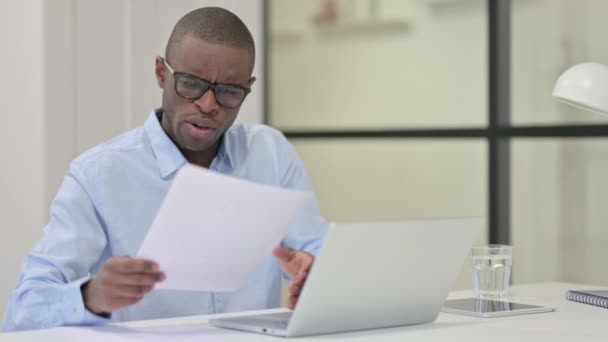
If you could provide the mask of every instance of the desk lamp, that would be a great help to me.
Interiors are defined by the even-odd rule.
[[[562,101],[583,109],[605,114],[608,114],[608,66],[597,63],[582,63],[573,66],[562,73],[556,83],[553,91],[553,95]]]
[[[553,95],[562,101],[581,108],[587,110],[604,114],[608,114],[608,66],[597,63],[584,63],[575,65],[563,72],[557,81],[553,91]],[[608,291],[591,292],[586,290],[567,291],[566,296],[568,300],[601,306],[600,303],[604,304],[608,303]]]

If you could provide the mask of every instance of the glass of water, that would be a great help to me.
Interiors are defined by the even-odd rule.
[[[472,247],[471,252],[471,257],[473,276],[473,287],[474,293],[477,298],[488,299],[499,299],[507,297],[509,288],[512,260],[512,247],[507,245],[487,245],[489,246]]]

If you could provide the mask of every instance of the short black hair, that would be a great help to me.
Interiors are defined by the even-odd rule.
[[[177,22],[168,41],[165,52],[165,57],[169,60],[171,49],[188,35],[211,43],[215,43],[237,48],[244,48],[248,50],[251,56],[252,67],[255,61],[255,46],[253,38],[249,30],[240,18],[233,13],[225,9],[217,7],[207,7],[194,10],[188,13]]]

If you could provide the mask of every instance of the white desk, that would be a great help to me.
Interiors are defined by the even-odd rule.
[[[512,301],[557,307],[557,312],[485,319],[441,313],[437,320],[431,324],[298,338],[295,341],[372,341],[377,342],[402,341],[481,341],[485,342],[506,341],[573,341],[577,342],[590,341],[608,341],[608,309],[567,301],[564,296],[567,289],[588,289],[594,287],[559,283],[547,283],[512,287]],[[130,322],[112,326],[88,328],[63,328],[15,333],[0,334],[0,341],[28,342],[33,341],[83,341],[87,342],[136,341],[198,341],[228,342],[239,341],[281,341],[281,338],[215,328],[206,324],[208,318],[231,315],[213,315],[149,321]],[[458,298],[468,296],[469,292],[456,292],[450,294],[450,298]],[[277,312],[281,309],[264,311]]]

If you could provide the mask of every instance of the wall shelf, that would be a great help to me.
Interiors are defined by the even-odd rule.
[[[278,31],[270,33],[270,39],[272,43],[283,44],[292,44],[299,43],[303,37],[302,33],[294,30],[290,31],[284,30],[286,31]]]
[[[483,2],[480,0],[424,0],[424,3],[430,7],[431,11],[436,14],[450,13],[453,12],[473,10],[482,8]]]
[[[399,19],[368,19],[366,20],[357,20],[339,21],[316,24],[316,28],[319,35],[323,37],[334,37],[357,36],[371,36],[391,34],[401,34],[406,33],[411,30],[411,25],[406,21]]]

